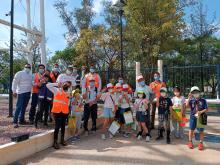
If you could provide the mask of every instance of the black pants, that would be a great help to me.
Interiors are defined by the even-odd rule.
[[[29,113],[29,121],[33,122],[35,117],[36,109],[38,102],[38,93],[32,93],[31,103],[31,107]]]
[[[61,141],[64,141],[65,129],[65,125],[68,115],[69,114],[59,113],[55,113],[53,114],[54,116],[55,124],[54,137],[54,141],[57,141],[58,139],[58,135],[60,127],[61,129]]]
[[[156,103],[152,103],[152,106],[151,111],[152,109],[151,113],[151,117],[150,121],[151,121],[150,127],[153,128],[154,128],[155,122],[156,106]]]
[[[90,107],[89,104],[85,104],[84,109],[84,130],[87,131],[88,131],[88,121],[90,117],[91,114],[92,122],[92,130],[96,130],[96,126],[97,112],[97,104],[95,104]]]
[[[38,110],[36,114],[35,123],[36,123],[41,119],[42,119],[44,113],[44,124],[46,124],[48,120],[49,110],[51,102],[46,100],[47,99],[40,99],[39,102],[38,106]]]

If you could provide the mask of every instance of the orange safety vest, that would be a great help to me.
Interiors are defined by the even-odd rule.
[[[159,82],[155,81],[151,83],[150,82],[150,87],[158,99],[160,96],[160,90],[162,87],[166,87],[166,84],[163,82]]]
[[[34,84],[32,88],[32,93],[38,93],[39,92],[39,88],[38,84],[40,81],[41,76],[42,77],[39,73],[35,73],[34,78]]]
[[[85,87],[88,88],[89,86],[89,82],[91,78],[95,79],[95,87],[98,88],[99,88],[100,84],[99,83],[100,78],[98,74],[96,73],[93,74],[89,73],[85,76],[86,80],[86,84]]]
[[[51,77],[52,81],[54,83],[56,82],[58,76],[56,78],[53,72],[50,73],[50,77]],[[58,74],[58,75],[60,75]]]
[[[68,114],[69,112],[69,100],[68,95],[67,93],[63,91],[59,91],[55,96],[54,94],[53,106],[51,112],[54,113],[61,113]]]

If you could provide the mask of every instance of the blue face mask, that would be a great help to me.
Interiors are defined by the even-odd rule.
[[[145,82],[144,81],[140,81],[142,82],[139,82],[140,87],[141,86],[145,86]]]
[[[95,72],[95,69],[90,69],[90,72],[93,73]]]
[[[90,87],[94,87],[95,86],[95,82],[90,82]]]
[[[158,76],[154,76],[154,80],[157,81],[161,80],[160,79],[160,77]]]
[[[123,84],[123,80],[119,80],[119,83],[122,84]]]
[[[39,73],[42,74],[43,74],[45,70],[43,69],[39,69]]]

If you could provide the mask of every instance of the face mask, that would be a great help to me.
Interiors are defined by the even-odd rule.
[[[123,84],[123,80],[119,80],[119,83],[122,84]]]
[[[161,80],[160,79],[160,77],[158,76],[154,76],[154,80],[157,81]]]
[[[90,69],[90,72],[93,73],[95,72],[95,69]]]
[[[31,69],[27,68],[24,69],[26,73],[30,73]]]
[[[180,93],[178,92],[174,92],[175,97],[176,96],[180,96]]]
[[[164,97],[166,97],[166,93],[165,92],[161,92],[161,96]]]
[[[113,89],[111,89],[107,90],[111,93],[113,93]]]
[[[193,93],[193,97],[197,99],[200,97],[200,94],[198,93],[194,94]]]
[[[72,74],[73,73],[69,70],[67,70],[66,73],[68,75]]]
[[[63,86],[63,89],[64,91],[68,91],[69,87],[67,86]]]
[[[90,87],[94,87],[95,86],[95,82],[90,82]]]
[[[44,73],[44,69],[39,69],[39,73],[42,74]]]
[[[146,82],[143,81],[139,82],[140,87],[141,86],[144,86],[146,84],[144,83]]]
[[[54,68],[53,71],[55,72],[59,72],[59,69],[58,68]]]
[[[138,94],[138,98],[143,98],[143,94]]]

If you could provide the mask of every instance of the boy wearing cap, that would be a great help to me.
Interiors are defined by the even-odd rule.
[[[107,88],[108,92],[107,93],[103,93],[101,97],[101,100],[105,101],[104,102],[104,113],[103,111],[104,118],[104,122],[102,132],[102,133],[101,137],[104,141],[106,138],[105,134],[108,126],[109,125],[112,123],[114,116],[115,111],[117,110],[116,99],[115,95],[114,94],[114,87],[110,82],[108,85],[107,83]],[[110,133],[110,138],[112,138],[112,136]]]
[[[172,103],[171,99],[168,97],[167,92],[167,88],[163,87],[160,90],[160,95],[161,95],[157,101],[158,113],[158,122],[159,120],[158,129],[158,138],[157,136],[156,140],[160,140],[163,139],[163,133],[165,130],[166,127],[167,138],[166,140],[167,144],[170,144],[170,113],[172,109],[173,104]],[[164,124],[165,121],[165,126]]]
[[[118,101],[120,105],[120,120],[121,126],[122,128],[125,123],[124,114],[126,112],[132,111],[131,110],[130,104],[132,100],[131,96],[128,92],[129,88],[128,84],[124,84],[122,87],[122,93],[119,97],[119,100]],[[123,133],[123,136],[128,138],[131,131],[131,126],[127,126],[126,130],[127,131]]]
[[[96,125],[97,113],[98,105],[97,107],[97,102],[101,96],[99,91],[97,87],[95,85],[95,79],[91,78],[89,81],[89,85],[86,89],[86,90],[83,94],[83,99],[85,100],[84,111],[83,118],[84,116],[84,129],[87,136],[89,132],[88,127],[88,121],[91,114],[92,122],[92,127],[91,131],[95,132],[96,130]]]
[[[206,100],[200,97],[200,89],[196,86],[192,87],[191,89],[188,97],[187,106],[190,107],[190,122],[189,126],[190,126],[189,134],[189,138],[188,147],[191,149],[195,148],[194,147],[192,142],[192,138],[194,133],[194,129],[195,131],[196,127],[200,135],[200,142],[198,146],[199,151],[200,150],[203,150],[204,146],[203,147],[204,133],[204,128],[198,128],[197,121],[199,117],[201,117],[202,114],[208,111],[208,106]]]

